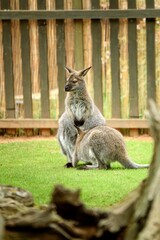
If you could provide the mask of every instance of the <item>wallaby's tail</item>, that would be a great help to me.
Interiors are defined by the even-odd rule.
[[[129,159],[125,160],[120,160],[119,162],[125,167],[131,169],[148,168],[149,168],[150,165],[148,164],[138,164],[134,162]]]

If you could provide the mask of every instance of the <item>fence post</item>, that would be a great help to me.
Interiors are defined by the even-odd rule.
[[[20,20],[21,39],[21,49],[22,67],[22,77],[23,91],[23,95],[24,113],[24,118],[31,118],[33,117],[32,106],[32,85],[31,81],[30,58],[30,46],[29,29],[29,25],[28,20]],[[26,1],[21,1],[19,2],[20,6],[20,9],[25,10],[29,9],[28,8],[28,2]]]
[[[49,88],[48,69],[48,54],[47,35],[47,20],[38,20],[38,27],[39,37],[38,35],[39,41],[39,62],[40,66],[39,67],[40,78],[41,98],[41,117],[44,118],[50,118],[50,107],[49,92]],[[46,0],[37,0],[37,5],[38,9],[42,10],[46,9]],[[42,129],[41,132],[41,134],[45,136],[49,136],[50,134],[50,129]]]
[[[23,98],[24,114],[24,118],[33,118],[32,91],[31,75],[30,54],[30,45],[29,28],[29,24],[28,20],[20,20],[21,40],[21,48],[22,68],[22,78],[23,94]],[[20,1],[19,3],[20,9],[24,10],[28,10],[28,2],[26,1]],[[25,135],[28,136],[32,136],[33,134],[33,129],[25,129]]]
[[[12,50],[12,44],[11,25],[11,21],[9,20],[4,20],[2,21],[3,31],[3,56],[4,62],[5,80],[5,89],[6,107],[6,118],[15,118],[15,110],[14,91],[14,83],[13,68],[13,64],[12,59],[13,61]],[[10,9],[10,1],[8,0],[2,0],[1,2],[1,6],[2,10],[5,9]]]
[[[146,18],[146,44],[147,62],[147,99],[151,98],[154,100],[156,100],[156,95],[155,74],[155,19]],[[146,8],[154,8],[154,0],[146,0]]]
[[[75,19],[74,22],[74,59],[75,64],[74,68],[78,70],[83,69],[84,65],[83,50],[83,23],[81,19]],[[82,0],[73,0],[73,9],[82,9]]]
[[[56,26],[57,44],[57,56],[58,74],[58,80],[59,98],[59,116],[61,116],[64,111],[64,105],[65,95],[64,91],[65,81],[65,71],[64,66],[65,68],[65,33],[64,20],[56,20]],[[64,5],[63,0],[57,0],[55,1],[56,5],[56,9],[64,9]]]
[[[39,65],[40,79],[41,97],[41,114],[42,118],[50,118],[50,114],[49,93],[49,88],[48,69],[48,54],[47,37],[46,20],[38,20],[39,39],[39,59],[40,67]],[[38,0],[37,3],[37,5],[38,9],[42,10],[46,9],[46,1],[44,0]]]
[[[112,117],[115,118],[120,118],[121,116],[121,108],[120,89],[120,72],[119,53],[119,41],[118,37],[119,31],[119,20],[117,19],[110,19],[110,39],[111,57],[111,69],[112,87]],[[117,9],[118,7],[118,0],[110,0],[110,9]]]
[[[138,104],[138,85],[137,62],[137,20],[135,19],[128,19],[128,44],[129,62],[129,92],[130,110],[130,118],[137,118],[139,117]],[[135,9],[136,7],[136,0],[129,0],[128,3],[128,8],[131,9]]]
[[[95,103],[101,112],[103,113],[103,99],[102,80],[102,74],[101,55],[101,46],[102,42],[101,33],[101,24],[99,19],[92,19],[91,23],[92,39],[92,56],[93,72],[93,76],[94,84],[93,82],[94,90],[94,99]],[[92,1],[91,5],[92,9],[99,9],[100,7],[100,1],[98,0],[92,0]]]
[[[128,41],[129,67],[129,117],[132,118],[139,118],[138,101],[138,79],[137,60],[137,20],[135,19],[128,19]],[[136,0],[129,0],[128,3],[128,8],[131,9],[136,9]],[[138,134],[138,129],[134,129],[130,130],[130,136],[137,136]]]

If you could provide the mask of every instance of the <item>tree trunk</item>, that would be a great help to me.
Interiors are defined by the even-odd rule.
[[[54,191],[52,197],[51,202],[48,206],[41,208],[36,208],[33,204],[32,195],[20,189],[16,189],[16,191],[23,192],[23,194],[17,194],[18,198],[14,198],[12,194],[8,195],[4,194],[5,186],[1,187],[0,194],[0,213],[4,218],[0,217],[0,240],[5,240],[14,239],[18,240],[23,239],[29,240],[30,239],[39,240],[44,239],[48,240],[55,239],[59,240],[68,239],[73,239],[78,240],[87,239],[94,240],[98,239],[117,240],[160,240],[160,111],[155,105],[153,101],[150,101],[149,108],[150,127],[155,143],[153,157],[149,172],[148,178],[141,183],[139,187],[129,194],[125,200],[110,209],[106,211],[98,210],[93,210],[86,208],[84,204],[79,200],[79,190],[75,191],[71,191],[61,186],[57,186]],[[9,191],[15,193],[15,187],[13,191]],[[27,200],[23,200],[25,196]]]

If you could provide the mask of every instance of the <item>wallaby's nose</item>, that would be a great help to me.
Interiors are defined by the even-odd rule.
[[[71,90],[71,86],[69,84],[65,86],[65,90],[66,92]]]

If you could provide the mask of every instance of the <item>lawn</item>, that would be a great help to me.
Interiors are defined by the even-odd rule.
[[[147,176],[148,170],[146,169],[141,169],[135,170],[125,169],[117,163],[112,164],[112,170],[91,170],[89,171],[73,169],[67,169],[63,167],[66,162],[65,158],[62,154],[56,139],[44,140],[39,141],[35,140],[31,141],[6,143],[0,144],[0,184],[7,184],[20,187],[32,192],[35,200],[35,203],[39,205],[48,203],[53,187],[57,184],[61,184],[74,189],[81,188],[81,199],[90,207],[107,207],[119,201],[138,185]],[[150,141],[132,140],[126,140],[127,149],[132,160],[138,163],[149,163],[152,155],[153,143]]]

